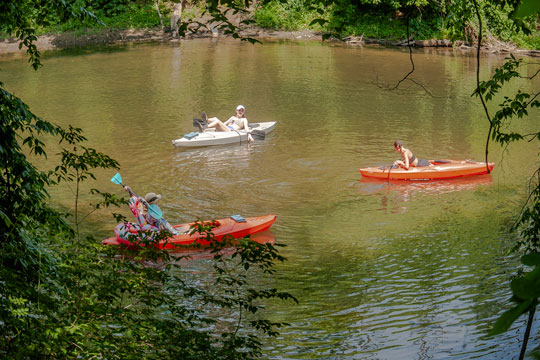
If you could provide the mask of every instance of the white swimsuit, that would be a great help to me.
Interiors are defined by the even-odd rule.
[[[239,118],[235,116],[232,116],[230,120],[232,120],[232,122],[227,126],[233,130],[239,130],[243,128],[243,126],[244,122],[242,121],[246,118]]]

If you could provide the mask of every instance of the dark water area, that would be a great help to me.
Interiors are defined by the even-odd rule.
[[[300,303],[268,303],[265,311],[272,320],[289,322],[278,338],[265,344],[265,357],[278,359],[516,359],[525,327],[523,317],[505,334],[489,339],[486,335],[498,315],[509,306],[509,280],[518,261],[516,255],[505,255],[514,238],[506,232],[526,197],[526,184],[537,163],[538,147],[532,143],[511,145],[506,153],[492,144],[489,159],[497,164],[492,175],[435,182],[379,182],[361,178],[358,168],[391,163],[398,157],[391,144],[399,138],[420,157],[483,160],[488,126],[478,99],[470,96],[475,86],[476,57],[450,50],[414,51],[415,71],[411,76],[418,84],[405,80],[397,90],[388,90],[410,71],[409,53],[404,50],[323,45],[315,42],[268,42],[257,46],[235,41],[204,39],[173,45],[143,45],[44,53],[44,67],[35,73],[23,58],[0,57],[0,78],[8,90],[27,101],[34,113],[51,122],[84,128],[90,145],[120,161],[123,180],[140,194],[152,191],[163,195],[161,207],[170,223],[227,217],[233,214],[252,216],[273,213],[279,217],[271,230],[277,242],[288,245],[281,251],[288,259],[271,279],[258,279],[296,296]],[[204,111],[225,121],[241,103],[250,122],[278,121],[277,129],[260,142],[183,150],[172,147],[171,141],[193,130],[192,119]],[[95,214],[85,228],[99,239],[111,235],[115,223],[108,213]],[[59,207],[72,208],[74,200],[70,188],[52,190],[52,201]],[[123,196],[123,190],[109,181],[115,171],[102,173],[92,186]],[[500,57],[483,56],[481,74],[484,79],[504,60]],[[534,114],[516,124],[516,131],[529,132],[539,114]],[[51,149],[49,167],[54,161],[58,146],[46,138]],[[540,344],[535,325],[529,347]],[[208,266],[207,259],[197,259],[189,266]],[[526,90],[529,85],[524,82],[511,85]]]

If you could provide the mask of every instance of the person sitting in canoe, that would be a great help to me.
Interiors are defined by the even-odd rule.
[[[242,105],[238,105],[235,110],[236,114],[230,117],[227,121],[223,122],[216,117],[208,118],[205,112],[202,113],[202,119],[208,128],[214,128],[218,131],[232,131],[245,130],[248,135],[248,142],[253,142],[254,141],[249,129],[248,119],[245,116],[245,107]]]
[[[396,152],[400,153],[402,160],[396,160],[393,164],[393,166],[398,166],[408,170],[410,166],[417,167],[422,167],[431,166],[430,160],[416,158],[412,151],[404,147],[401,140],[396,140],[394,143],[394,148]]]
[[[138,228],[143,231],[160,231],[161,229],[165,229],[175,236],[179,233],[164,219],[155,219],[148,213],[148,207],[152,204],[156,204],[161,199],[161,195],[150,193],[146,194],[144,198],[136,196],[131,190],[130,186],[124,186],[124,188],[130,195],[129,206],[137,221]]]

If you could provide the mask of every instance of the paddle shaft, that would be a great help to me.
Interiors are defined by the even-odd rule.
[[[154,218],[159,221],[164,220],[162,221],[166,221],[162,216],[161,208],[160,210],[158,205],[150,205],[144,198],[140,197],[133,192],[130,187],[124,184],[122,180],[121,176],[118,172],[111,180],[112,182],[120,185],[129,192],[130,196],[134,196],[138,198],[146,207],[149,214]],[[157,206],[157,209],[153,208]]]

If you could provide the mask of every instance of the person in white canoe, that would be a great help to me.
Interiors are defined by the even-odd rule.
[[[232,131],[245,130],[248,135],[248,142],[254,142],[253,138],[250,132],[248,121],[245,115],[245,107],[242,105],[238,105],[235,110],[236,114],[230,117],[227,121],[223,122],[216,117],[208,118],[205,112],[202,113],[202,117],[203,123],[207,123],[206,127],[210,128],[214,128],[218,131],[223,131],[228,132]]]

